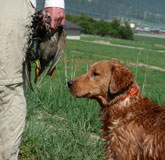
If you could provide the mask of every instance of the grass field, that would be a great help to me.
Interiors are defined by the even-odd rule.
[[[132,66],[128,63],[133,63],[135,64],[140,63],[165,68],[165,53],[161,52],[165,50],[165,39],[139,37],[135,37],[135,41],[129,41],[109,38],[105,38],[89,36],[83,36],[80,41],[68,40],[67,43],[67,49],[65,53],[57,67],[55,78],[51,81],[49,77],[42,76],[35,87],[35,92],[33,93],[27,88],[27,105],[28,103],[26,126],[23,136],[19,155],[20,159],[25,158],[35,160],[104,160],[104,143],[100,137],[101,133],[99,129],[102,125],[99,119],[99,106],[95,101],[84,99],[77,99],[70,94],[66,85],[66,81],[82,74],[86,72],[90,65],[96,61],[108,59],[118,59],[124,62],[132,71],[136,77],[137,81],[141,87],[141,91],[146,95],[151,97],[157,104],[165,104],[165,72],[149,69],[145,67]],[[109,42],[112,44],[122,45],[122,46],[114,46],[101,44],[89,43],[95,40]],[[124,48],[123,45],[133,47],[135,48]]]

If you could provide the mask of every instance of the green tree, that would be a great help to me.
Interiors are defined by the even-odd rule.
[[[119,35],[122,36],[120,38],[129,40],[133,40],[134,39],[134,35],[133,31],[130,26],[128,22],[125,22],[125,25],[120,27]]]
[[[81,15],[72,15],[68,14],[66,15],[66,19],[82,27],[83,28],[83,32],[87,34],[90,34],[104,36],[110,36],[116,38],[129,39],[133,39],[133,32],[128,23],[127,21],[124,26],[121,25],[120,20],[116,19],[115,19],[111,22],[104,21],[103,19],[98,21],[97,22],[94,18],[87,16],[83,13],[79,14]]]

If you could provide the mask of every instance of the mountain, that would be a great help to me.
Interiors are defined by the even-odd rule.
[[[139,19],[154,22],[165,22],[165,0],[65,0],[66,12],[66,13],[75,14],[85,13],[87,15],[93,17],[97,19],[103,19],[110,20],[114,18],[127,19],[127,20],[132,18],[137,19]],[[43,8],[44,0],[37,0],[38,8],[39,9]]]
[[[76,14],[83,12],[87,15],[92,17],[105,19],[110,20],[114,18],[114,17],[123,18],[132,18],[146,20],[156,22],[165,22],[165,0],[65,0],[66,6],[66,11],[67,13]]]

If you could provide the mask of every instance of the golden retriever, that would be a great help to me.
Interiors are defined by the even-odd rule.
[[[105,60],[96,63],[92,65],[87,73],[73,80],[68,81],[68,86],[71,93],[75,96],[79,98],[83,97],[97,100],[101,107],[101,112],[100,117],[103,123],[103,137],[105,141],[105,151],[107,160],[165,160],[165,109],[157,105],[149,98],[143,96],[139,90],[139,86],[136,82],[134,77],[130,70],[124,65],[118,61],[114,61]]]

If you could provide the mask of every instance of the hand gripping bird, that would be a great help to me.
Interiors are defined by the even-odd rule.
[[[42,11],[38,11],[40,12],[35,13],[32,18],[32,24],[30,28],[32,32],[31,32],[28,44],[28,48],[27,50],[25,64],[25,70],[27,79],[29,86],[33,92],[33,89],[31,81],[31,64],[33,61],[36,65],[35,70],[35,78],[34,82],[36,83],[38,79],[38,78],[45,69],[49,66],[50,66],[48,70],[47,75],[49,75],[52,80],[55,74],[55,70],[56,66],[64,52],[66,47],[66,37],[65,32],[62,26],[58,27],[57,30],[52,29],[51,26],[51,18],[48,12]],[[51,65],[49,65],[51,61],[52,61]]]

